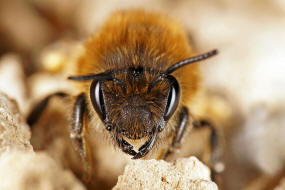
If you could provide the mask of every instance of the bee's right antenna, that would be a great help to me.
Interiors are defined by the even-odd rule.
[[[165,75],[167,75],[184,66],[190,64],[200,61],[204,60],[213,56],[217,54],[218,52],[218,50],[216,49],[213,50],[208,52],[197,56],[188,58],[184,60],[178,62],[168,68],[165,73],[167,74]]]
[[[171,66],[163,73],[154,79],[150,84],[147,92],[150,93],[151,89],[160,81],[168,77],[169,75],[170,74],[176,70],[186,65],[194,63],[200,61],[204,60],[213,56],[217,54],[218,52],[218,50],[216,49],[213,50],[208,52],[197,56],[188,58],[184,60],[178,62]]]
[[[70,80],[81,81],[96,80],[111,80],[113,79],[112,76],[108,75],[110,74],[102,73],[98,73],[100,74],[92,74],[80,76],[69,76],[68,79]]]

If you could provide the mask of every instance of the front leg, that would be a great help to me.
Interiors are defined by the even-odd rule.
[[[85,139],[84,135],[86,128],[85,129],[86,123],[84,126],[84,117],[86,113],[86,101],[85,96],[83,93],[78,96],[77,97],[74,105],[73,112],[73,122],[70,129],[70,136],[75,149],[79,154],[84,165],[85,173],[84,179],[88,181],[90,180],[92,170],[91,163],[91,157],[86,139]]]
[[[176,148],[180,145],[181,141],[182,138],[185,132],[185,130],[187,126],[189,118],[188,109],[185,107],[183,107],[181,112],[180,112],[179,116],[178,127],[177,125],[175,136],[173,138],[172,142],[170,146],[166,152],[162,157],[161,159],[165,159],[172,153],[173,153]]]

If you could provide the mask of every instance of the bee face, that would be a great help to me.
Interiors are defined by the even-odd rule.
[[[138,67],[137,68],[131,67],[121,70],[112,72],[111,75],[112,80],[101,82],[103,81],[93,81],[90,91],[91,100],[94,108],[98,113],[106,128],[106,129],[126,138],[136,140],[147,136],[151,137],[155,131],[159,132],[163,130],[167,122],[175,111],[178,105],[180,96],[178,83],[174,77],[162,77],[161,73],[148,68]]]

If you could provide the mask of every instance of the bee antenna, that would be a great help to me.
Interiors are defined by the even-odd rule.
[[[178,62],[168,68],[165,73],[167,75],[184,66],[190,64],[200,61],[204,60],[213,56],[217,54],[218,52],[218,50],[216,49],[213,50],[208,52],[197,56],[188,58],[184,60]]]
[[[68,78],[69,80],[82,81],[94,80],[101,81],[107,80],[108,81],[112,81],[117,84],[121,87],[124,93],[126,93],[126,87],[124,83],[118,79],[113,77],[108,73],[101,73],[99,74],[93,74],[81,76],[69,76]]]
[[[96,80],[111,80],[113,79],[112,76],[108,75],[110,74],[103,73],[99,73],[101,74],[93,74],[81,76],[69,76],[68,79],[70,80],[81,81]]]

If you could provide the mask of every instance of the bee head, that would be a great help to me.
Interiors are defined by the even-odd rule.
[[[150,135],[157,130],[158,132],[162,131],[166,123],[177,108],[180,92],[178,83],[174,77],[167,77],[156,82],[156,84],[152,85],[154,80],[160,74],[150,69],[138,67],[140,68],[128,68],[123,71],[113,73],[111,77],[113,79],[103,82],[94,80],[91,85],[90,92],[91,100],[94,108],[109,131],[115,130],[118,133],[130,139],[136,140]]]
[[[124,152],[133,156],[133,159],[137,159],[146,155],[152,148],[156,141],[158,133],[164,129],[168,121],[175,112],[178,106],[180,97],[180,88],[176,78],[170,74],[182,66],[205,59],[217,53],[216,50],[207,53],[181,61],[171,66],[165,71],[156,71],[151,68],[136,67],[124,68],[113,71],[107,71],[103,73],[93,75],[69,77],[69,79],[82,81],[87,80],[93,80],[90,87],[90,99],[95,110],[104,124],[106,129],[111,133],[116,143]],[[125,140],[126,138],[134,140],[143,138],[147,136],[147,141],[136,152],[131,144]]]

